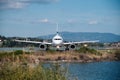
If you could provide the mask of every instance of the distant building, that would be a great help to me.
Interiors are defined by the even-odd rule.
[[[3,43],[1,39],[0,40],[0,47],[2,46],[2,42]]]
[[[111,46],[112,47],[118,49],[120,49],[120,42],[114,42],[116,43],[112,43]]]

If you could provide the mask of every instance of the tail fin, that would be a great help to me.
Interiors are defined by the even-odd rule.
[[[56,32],[58,35],[58,23],[56,23],[57,27],[56,28]]]

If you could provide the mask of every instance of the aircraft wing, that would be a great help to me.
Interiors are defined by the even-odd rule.
[[[22,40],[15,40],[13,41],[19,42],[30,43],[41,44],[45,44],[49,45],[53,43],[45,42],[34,41]]]
[[[88,43],[94,43],[99,42],[99,40],[95,40],[93,41],[86,41],[74,42],[67,42],[63,43],[64,45],[75,44]]]

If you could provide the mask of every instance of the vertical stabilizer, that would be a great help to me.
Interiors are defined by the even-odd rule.
[[[58,23],[55,25],[57,25],[56,28],[56,32],[58,35]]]

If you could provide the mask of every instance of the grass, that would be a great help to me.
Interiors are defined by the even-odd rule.
[[[59,64],[58,63],[50,66],[49,67],[45,67],[41,64],[38,64],[30,62],[33,58],[34,57],[32,53],[31,54],[27,52],[19,51],[15,51],[13,52],[4,52],[0,53],[0,80],[68,80],[69,76],[68,70],[67,67],[63,67]],[[36,60],[37,55],[35,58]]]
[[[119,60],[120,60],[120,50],[116,50],[115,53],[116,58]]]
[[[28,65],[21,64],[17,64],[5,63],[7,64],[2,64],[0,67],[0,80],[67,80],[67,77],[65,76],[67,72],[59,66],[57,64],[49,67],[45,68],[40,65],[35,65],[37,66],[32,67]]]
[[[79,49],[75,51],[77,52],[86,54],[89,53],[97,55],[101,55],[101,53],[94,49],[91,49],[86,47],[82,47]]]
[[[34,62],[36,59],[40,59],[44,58],[43,61],[44,59],[53,60],[84,60],[88,59],[88,60],[93,57],[97,59],[98,55],[99,57],[100,55],[98,52],[98,51],[92,49],[86,48],[83,47],[77,51],[65,51],[61,52],[53,51],[46,51],[48,52],[42,51],[38,53],[34,53],[24,52],[20,50],[19,50],[12,52],[1,52],[0,55],[0,80],[69,80],[70,78],[70,76],[68,72],[68,68],[67,67],[63,67],[59,64],[58,63],[50,66],[49,67],[45,67],[41,64],[37,64]],[[113,53],[109,53],[109,52],[106,54],[115,54],[115,58],[117,58],[117,60],[120,60],[120,50],[115,50],[111,52]],[[91,55],[89,54],[87,53],[91,53]],[[74,79],[73,77],[72,80]],[[102,54],[104,54],[103,52]],[[81,53],[83,54],[80,54]]]
[[[80,50],[72,51],[62,51],[64,52],[58,51],[47,51],[31,52],[26,52],[19,50],[12,52],[1,52],[0,55],[0,62],[10,62],[12,61],[23,62],[36,63],[36,60],[40,62],[44,62],[59,61],[70,61],[72,62],[81,60],[82,61],[86,60],[86,58],[89,62],[89,60],[93,60],[93,58],[99,58],[101,60],[104,58],[108,57],[112,57],[113,59],[118,58],[116,59],[120,59],[119,57],[119,53],[120,51],[115,50],[111,52],[107,52],[99,51],[93,49],[89,49],[89,48],[84,47],[82,48],[78,49]],[[83,58],[80,57],[82,56]]]

